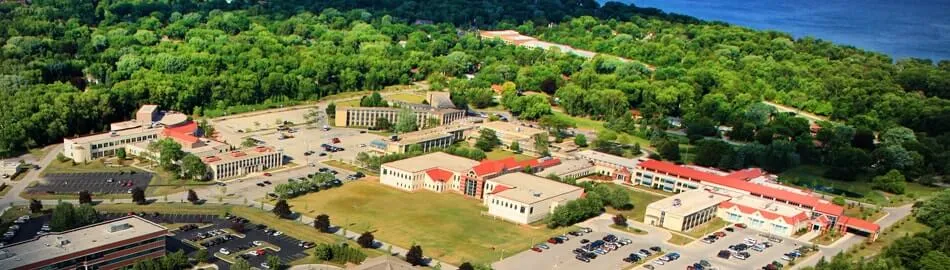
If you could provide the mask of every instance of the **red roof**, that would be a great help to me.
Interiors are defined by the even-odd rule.
[[[241,151],[232,151],[230,154],[231,156],[236,157],[246,156],[247,154]]]
[[[851,227],[868,231],[875,233],[879,232],[880,228],[880,225],[862,219],[850,217],[842,216],[839,223],[843,224],[848,227]]]
[[[843,208],[827,202],[823,202],[816,198],[810,196],[751,183],[732,177],[717,175],[678,165],[671,163],[649,159],[639,163],[639,167],[678,176],[696,181],[707,182],[748,192],[754,195],[761,196],[812,207],[814,210],[828,214],[839,216],[843,213]]]
[[[727,177],[736,178],[736,179],[747,180],[760,176],[764,175],[764,173],[761,169],[757,168],[747,168],[749,169],[745,169],[732,172],[725,176]]]
[[[199,138],[196,137],[189,134],[182,133],[173,131],[174,130],[172,130],[167,129],[163,131],[164,136],[170,137],[180,142],[187,143],[191,144],[199,142]]]
[[[559,159],[555,158],[546,159],[542,161],[538,159],[527,160],[519,162],[512,157],[499,160],[491,160],[485,159],[471,169],[479,176],[482,176],[490,174],[500,173],[506,170],[519,169],[524,168],[529,166],[533,168],[545,168],[562,163]]]
[[[207,156],[205,157],[204,158],[204,162],[208,163],[213,162],[220,161],[221,159],[221,158],[214,156]]]
[[[496,84],[492,84],[491,87],[492,90],[497,93],[502,93],[504,89],[502,85]]]
[[[184,124],[172,127],[166,127],[165,130],[184,134],[192,134],[193,136],[194,132],[198,129],[198,124],[192,121],[189,121],[185,123]]]
[[[427,170],[426,173],[429,177],[431,179],[435,181],[444,182],[448,181],[451,177],[452,177],[453,173],[442,169],[436,168],[432,168],[434,169]]]
[[[498,185],[492,190],[491,194],[496,194],[504,191],[510,189],[510,187],[502,185]]]
[[[748,214],[752,214],[758,212],[766,219],[774,220],[779,218],[783,219],[785,223],[790,224],[797,224],[797,223],[808,219],[808,215],[803,212],[800,212],[794,216],[785,216],[780,214],[765,210],[758,209],[751,207],[746,206],[733,203],[729,201],[722,201],[719,206],[722,208],[728,208],[736,207],[742,212]]]

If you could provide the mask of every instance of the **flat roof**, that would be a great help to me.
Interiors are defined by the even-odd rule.
[[[582,159],[573,159],[575,160],[562,159],[561,164],[557,165],[547,168],[541,170],[537,175],[544,176],[551,174],[559,175],[561,174],[568,173],[587,168],[593,167],[590,161]]]
[[[455,107],[451,99],[451,94],[448,92],[427,92],[427,98],[431,99],[429,102],[430,105],[435,108],[447,108],[454,109]]]
[[[142,105],[137,112],[138,113],[151,113],[155,112],[158,108],[158,105],[152,104],[144,104],[146,105]]]
[[[5,270],[24,266],[45,260],[123,241],[147,235],[167,231],[165,227],[134,215],[90,225],[63,232],[39,236],[34,239],[0,248],[0,264]]]
[[[506,174],[495,178],[487,180],[511,187],[493,194],[495,196],[510,199],[519,202],[529,204],[579,190],[583,188],[520,172]]]
[[[600,152],[592,150],[585,150],[577,153],[577,155],[590,159],[609,163],[625,167],[631,170],[636,168],[640,162],[636,159],[632,159],[618,156],[610,154]]]
[[[524,139],[531,138],[538,134],[545,133],[546,131],[540,129],[524,126],[502,121],[491,121],[491,122],[482,123],[481,127],[491,129],[495,131],[498,137],[516,137],[519,139]]]
[[[111,123],[110,126],[110,130],[113,131],[125,130],[142,126],[143,125],[139,122],[134,120],[128,120],[130,121],[126,121]]]
[[[239,160],[271,154],[278,152],[275,148],[266,146],[257,146],[255,147],[246,148],[216,155],[211,155],[203,157],[202,159],[206,164],[211,165],[221,163],[225,163],[230,162],[235,160]]]
[[[452,155],[442,152],[434,152],[428,154],[383,164],[383,166],[409,172],[417,172],[436,167],[455,172],[466,172],[479,163],[479,162],[469,159]]]
[[[648,208],[657,209],[666,212],[685,216],[709,207],[718,205],[722,202],[729,200],[730,197],[702,190],[689,190],[669,197],[664,198],[648,205]]]
[[[804,212],[803,210],[780,202],[764,199],[749,195],[733,197],[730,201],[731,203],[745,206],[761,210],[767,211],[787,217],[792,217]]]
[[[454,132],[473,128],[472,126],[461,124],[452,124],[450,125],[438,126],[438,127],[427,129],[406,133],[399,135],[400,140],[395,143],[404,144],[411,144],[443,137],[450,136],[449,132]]]
[[[138,134],[151,133],[153,132],[157,134],[163,130],[162,128],[158,127],[154,128],[147,126],[139,126],[141,127],[116,131],[105,132],[91,135],[73,138],[65,138],[65,140],[71,141],[75,143],[87,143],[104,140],[114,137],[128,136]],[[115,132],[115,136],[111,135]]]
[[[179,125],[187,122],[188,120],[188,116],[182,113],[174,112],[169,112],[162,116],[160,120],[160,123],[167,126],[174,126]]]

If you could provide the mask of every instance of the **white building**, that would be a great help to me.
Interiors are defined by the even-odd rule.
[[[480,163],[476,161],[440,152],[434,152],[428,154],[383,164],[380,169],[380,183],[406,191],[415,191],[424,188],[433,191],[442,192],[448,189],[457,190],[462,180],[471,168]]]
[[[208,167],[210,175],[212,180],[220,180],[240,176],[253,172],[258,172],[278,167],[283,165],[283,152],[272,147],[258,146],[241,150],[232,151],[226,154],[205,156],[202,160]]]
[[[583,188],[520,172],[515,172],[489,179],[485,181],[485,190],[491,190],[484,197],[483,203],[489,208],[488,213],[506,220],[521,224],[529,224],[541,220],[553,212],[556,207],[561,206],[573,200],[580,198],[583,193]]]

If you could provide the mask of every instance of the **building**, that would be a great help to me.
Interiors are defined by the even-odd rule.
[[[265,146],[258,146],[239,150],[231,151],[225,154],[204,156],[202,160],[208,167],[211,180],[220,180],[244,175],[253,172],[258,172],[278,167],[283,165],[283,154],[281,150]]]
[[[519,125],[502,121],[490,121],[479,126],[479,129],[486,129],[494,131],[496,135],[502,143],[503,148],[509,149],[512,143],[517,142],[521,151],[536,154],[540,154],[535,147],[535,136],[540,136],[546,140],[548,139],[547,131],[531,127]]]
[[[699,169],[656,160],[644,160],[638,164],[633,178],[629,181],[617,181],[629,185],[641,185],[670,192],[680,193],[672,198],[684,201],[696,198],[690,195],[695,190],[712,194],[718,194],[730,198],[717,204],[711,201],[703,201],[707,207],[714,204],[718,207],[717,216],[727,221],[738,223],[745,223],[751,228],[772,234],[788,236],[802,229],[825,231],[833,228],[839,231],[846,231],[866,236],[873,241],[881,228],[876,224],[856,218],[846,217],[842,207],[800,191],[790,191],[751,182],[762,170],[744,170],[731,173],[719,173],[710,169]]]
[[[428,126],[430,118],[437,119],[439,125],[445,125],[464,118],[466,111],[457,109],[453,103],[449,92],[428,92],[426,96],[426,102],[429,104],[416,104],[401,102],[389,102],[394,107],[337,107],[334,122],[336,126],[347,127],[372,127],[376,126],[377,120],[381,118],[385,119],[390,123],[394,125],[398,122],[399,114],[403,107],[411,110],[415,113],[417,122],[420,129]]]
[[[348,270],[410,270],[421,269],[413,266],[404,260],[400,258],[392,256],[379,256],[367,259],[358,265],[352,265],[345,268]],[[322,266],[317,269],[327,269]],[[292,269],[297,270],[296,266],[291,268]]]
[[[380,170],[380,183],[406,191],[414,191],[425,188],[431,191],[440,192],[448,190],[458,190],[467,172],[479,162],[441,152],[436,152],[428,154],[382,164]]]
[[[140,260],[160,257],[165,255],[165,235],[169,232],[166,228],[143,218],[132,215],[67,231],[39,236],[31,240],[17,243],[0,248],[0,268],[7,269],[100,269],[107,270],[124,268]]]
[[[728,200],[729,197],[713,193],[710,193],[699,190],[690,190],[652,203],[647,206],[644,218],[644,223],[677,231],[687,231],[716,217],[719,203]]]
[[[501,160],[484,160],[477,165],[471,168],[463,182],[463,188],[458,191],[467,196],[482,199],[486,190],[490,191],[490,189],[486,189],[486,180],[494,178],[508,173],[528,171],[532,173],[554,166],[561,164],[560,159],[548,157],[543,157],[538,159],[519,161],[515,160],[512,156]]]
[[[550,175],[554,175],[562,179],[578,179],[589,175],[594,174],[594,164],[588,160],[585,159],[561,160],[561,164],[539,170],[536,174],[543,177],[546,177]]]
[[[631,174],[637,167],[639,160],[626,158],[609,154],[591,150],[585,150],[577,153],[576,155],[581,158],[592,162],[594,166],[593,171],[599,174],[611,177],[615,180],[620,181],[626,181],[631,178]]]
[[[488,213],[512,222],[523,224],[529,224],[541,220],[554,211],[557,207],[582,197],[583,188],[520,172],[516,172],[503,175],[487,180],[485,184],[487,190],[491,191],[485,195],[483,202],[488,208]]]
[[[0,161],[0,175],[3,179],[14,178],[18,174],[23,171],[23,168],[19,162],[9,161],[11,162],[4,161]]]
[[[202,146],[202,141],[196,137],[184,138],[182,131],[186,129],[191,128],[188,136],[197,129],[197,125],[190,121],[186,115],[175,112],[165,112],[159,111],[157,105],[143,105],[135,114],[135,118],[127,121],[112,123],[109,132],[73,138],[65,138],[63,154],[77,162],[86,162],[103,157],[114,156],[119,149],[124,149],[131,144],[140,144],[136,150],[144,149],[141,145],[148,145],[144,142],[156,140],[162,137],[171,136],[183,144],[183,148],[192,148]]]
[[[414,145],[419,145],[424,153],[437,149],[449,147],[456,142],[464,140],[474,127],[470,125],[452,123],[454,124],[426,129],[395,136],[389,140],[375,140],[370,143],[370,146],[377,150],[387,153],[403,153],[408,152],[409,148]]]

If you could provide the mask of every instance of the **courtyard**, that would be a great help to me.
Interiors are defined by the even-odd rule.
[[[416,244],[423,246],[424,255],[457,265],[463,262],[489,263],[525,250],[536,244],[544,241],[551,236],[567,232],[567,228],[552,230],[539,223],[532,227],[517,225],[482,214],[485,210],[480,201],[449,193],[442,194],[425,191],[410,193],[387,187],[373,181],[356,181],[335,189],[309,194],[289,201],[294,210],[311,217],[324,213],[329,215],[333,223],[355,232],[370,231],[380,240],[404,247]]]

